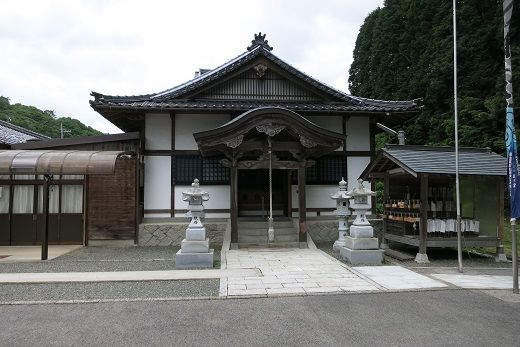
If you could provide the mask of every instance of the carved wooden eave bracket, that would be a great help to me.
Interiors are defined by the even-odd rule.
[[[293,157],[303,159],[311,157],[317,157],[329,152],[333,151],[341,146],[345,139],[345,135],[333,132],[320,127],[295,112],[283,108],[273,107],[267,107],[251,110],[246,112],[220,127],[210,130],[193,134],[202,155],[212,155],[223,154],[229,158],[238,153],[243,153],[260,150],[265,150],[265,144],[254,135],[250,138],[249,134],[256,132],[263,134],[272,139],[273,151],[283,151],[291,153]]]

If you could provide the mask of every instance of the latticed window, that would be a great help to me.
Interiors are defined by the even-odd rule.
[[[346,157],[343,155],[336,155],[334,156],[328,156],[320,158],[317,160],[315,165],[307,168],[306,171],[306,184],[337,184],[341,179],[341,177],[346,177]]]
[[[223,167],[220,163],[221,158],[203,158],[202,163],[202,182],[206,184],[210,183],[213,184],[218,184],[229,183],[230,177],[230,173],[229,168]]]
[[[183,155],[176,157],[175,166],[174,170],[175,174],[174,184],[191,184],[196,177],[203,184],[229,184],[229,169],[222,166],[219,162],[221,158],[203,158],[198,155]]]

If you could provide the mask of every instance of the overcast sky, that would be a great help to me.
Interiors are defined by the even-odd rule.
[[[368,14],[383,4],[383,0],[292,0],[220,1],[92,0],[44,0],[0,0],[0,94],[10,98],[12,103],[18,102],[47,110],[54,110],[58,116],[69,116],[108,134],[121,131],[89,107],[90,91],[114,95],[131,95],[158,92],[189,80],[198,68],[214,68],[244,52],[256,33],[261,31],[274,49],[273,53],[290,64],[323,82],[348,93],[348,70],[352,61],[352,54],[359,28]]]

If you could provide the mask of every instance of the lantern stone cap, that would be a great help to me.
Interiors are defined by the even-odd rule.
[[[199,180],[194,178],[194,182],[190,185],[193,187],[189,189],[185,192],[182,192],[183,196],[182,201],[187,201],[193,198],[197,197],[201,197],[203,201],[208,201],[209,199],[209,192],[205,191],[200,188]]]
[[[349,195],[353,197],[362,196],[372,196],[376,195],[376,193],[365,187],[364,187],[362,179],[358,179],[358,187],[353,188],[352,190],[348,192]]]
[[[331,199],[339,200],[342,199],[350,199],[352,198],[347,190],[347,183],[342,176],[342,180],[339,183],[339,191],[336,192],[330,195]]]

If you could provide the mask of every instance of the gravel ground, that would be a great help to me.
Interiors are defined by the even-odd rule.
[[[175,254],[181,248],[177,247],[143,247],[131,246],[127,247],[107,246],[98,246],[94,247],[83,247],[59,257],[48,261],[22,262],[0,262],[0,272],[7,273],[40,272],[77,272],[132,271],[169,270],[175,269]],[[220,268],[220,245],[213,245],[214,251],[214,268]]]
[[[60,283],[38,284],[0,284],[1,302],[28,301],[84,300],[117,299],[162,298],[184,297],[215,296],[219,296],[219,279],[209,279],[207,280],[158,281],[138,282],[109,282],[87,283]]]

